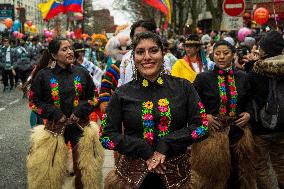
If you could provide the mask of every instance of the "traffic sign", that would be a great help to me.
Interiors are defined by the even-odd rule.
[[[245,4],[244,0],[225,0],[223,3],[223,11],[229,16],[238,16],[244,12],[245,8]]]

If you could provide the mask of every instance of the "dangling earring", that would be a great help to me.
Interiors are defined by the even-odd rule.
[[[135,67],[134,54],[134,50],[131,55],[131,56],[130,60],[133,61],[132,70],[133,73],[132,78],[133,80],[137,80],[138,79],[137,72],[137,68]]]
[[[166,74],[170,75],[171,74],[170,71],[165,69],[165,60],[163,60],[163,65],[161,66],[161,70],[160,75]]]
[[[137,73],[137,69],[134,64],[132,68],[133,73],[132,78],[133,80],[137,80],[138,78]]]
[[[53,60],[49,60],[48,68],[49,67],[52,69],[54,69],[56,65],[56,60],[51,61]]]

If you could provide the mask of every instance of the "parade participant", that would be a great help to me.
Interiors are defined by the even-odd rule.
[[[216,65],[213,71],[204,72],[197,75],[194,85],[201,99],[208,114],[209,130],[209,136],[207,140],[200,143],[192,145],[192,153],[193,189],[199,189],[203,188],[210,189],[226,189],[224,188],[237,189],[242,188],[249,189],[256,188],[256,184],[254,172],[254,168],[251,163],[253,152],[253,142],[251,132],[248,126],[252,110],[250,95],[250,89],[247,76],[244,72],[234,69],[232,63],[235,51],[235,47],[225,40],[220,40],[214,46],[213,52]]]
[[[208,70],[208,67],[205,53],[204,52],[201,48],[202,44],[197,35],[190,35],[186,40],[184,43],[184,47],[186,52],[186,54],[184,58],[177,61],[172,68],[172,75],[178,77],[186,79],[190,81],[191,82],[193,82],[197,74],[202,72]]]
[[[94,189],[101,188],[103,150],[101,145],[98,140],[98,129],[95,123],[90,123],[88,118],[93,109],[94,85],[89,73],[85,69],[72,65],[74,62],[74,56],[73,49],[68,40],[59,38],[51,41],[41,60],[35,71],[29,95],[30,105],[31,109],[47,121],[46,125],[37,126],[33,130],[31,138],[31,147],[27,159],[28,183],[29,189],[37,189],[41,188],[48,189],[58,189],[67,184],[66,182],[73,178],[75,179],[75,189]],[[72,150],[73,168],[72,172],[67,172],[68,164],[68,151],[67,142]],[[65,188],[73,188],[70,185]]]
[[[10,83],[10,90],[12,90],[14,86],[14,76],[15,72],[13,69],[13,65],[15,61],[15,52],[10,45],[9,37],[3,37],[2,39],[3,45],[0,49],[0,66],[2,73],[2,78],[4,86],[3,92],[4,92],[9,89],[8,80]]]
[[[190,167],[187,147],[193,143],[201,141],[207,137],[207,117],[204,109],[194,88],[190,83],[183,79],[177,78],[164,74],[163,67],[163,47],[162,42],[159,36],[151,32],[146,32],[137,35],[134,39],[133,44],[133,54],[135,63],[136,73],[134,80],[116,89],[110,100],[107,110],[100,129],[100,140],[105,149],[116,150],[123,155],[117,165],[115,171],[111,171],[105,180],[105,188],[112,189],[117,189],[138,188],[142,189],[155,188],[188,188],[188,184],[190,179]],[[121,126],[123,122],[124,130],[122,131]]]
[[[172,54],[169,48],[169,44],[167,40],[163,40],[163,44],[165,53],[164,58],[164,65],[166,73],[171,74],[173,65],[175,64],[178,59]]]
[[[249,72],[249,81],[252,87],[253,95],[254,114],[253,133],[254,139],[256,146],[256,158],[255,165],[257,176],[258,189],[273,189],[284,188],[284,110],[284,55],[281,54],[284,48],[284,41],[282,35],[276,31],[271,31],[264,36],[260,41],[260,60],[254,63],[252,67],[252,71]]]
[[[33,55],[33,61],[36,62],[37,62],[41,55],[41,52],[43,48],[42,47],[39,42],[39,40],[38,36],[36,36],[32,38],[31,41],[31,47]]]
[[[84,58],[89,61],[95,63],[93,64],[98,65],[96,59],[96,53],[93,48],[92,38],[91,37],[87,37],[86,42],[84,45],[85,49],[85,53]]]
[[[90,74],[96,87],[96,88],[100,88],[102,76],[103,75],[103,71],[97,66],[92,63],[93,62],[88,61],[85,57],[85,49],[81,43],[74,43],[73,48],[74,46],[74,50],[75,60],[76,58],[75,64],[81,66],[87,70]]]
[[[21,81],[22,84],[24,84],[27,80],[32,70],[35,63],[35,61],[33,57],[35,55],[32,53],[32,49],[26,44],[27,36],[24,37],[18,40],[20,45],[16,48],[16,61],[14,66],[16,71],[16,73]],[[26,97],[26,95],[24,92],[23,97]]]

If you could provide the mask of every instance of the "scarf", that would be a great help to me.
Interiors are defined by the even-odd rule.
[[[9,46],[6,51],[6,62],[11,62],[11,55],[10,50],[10,46]]]
[[[219,114],[223,116],[229,115],[231,117],[235,117],[237,114],[236,109],[237,111],[237,103],[238,95],[236,87],[234,75],[234,71],[233,69],[225,70],[217,69],[218,87],[219,87],[220,101]]]

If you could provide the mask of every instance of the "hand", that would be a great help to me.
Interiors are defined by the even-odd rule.
[[[71,120],[75,122],[77,122],[81,119],[76,116],[75,115],[73,112],[72,115],[70,117]]]
[[[218,118],[210,114],[207,114],[208,123],[209,125],[213,130],[214,131],[221,130],[219,129],[223,126],[222,125],[218,120]]]
[[[158,174],[165,174],[166,168],[166,166],[165,165],[160,163],[153,171],[154,172]]]
[[[106,113],[106,109],[108,102],[102,102],[100,105],[100,110],[102,113]]]
[[[258,53],[250,53],[248,54],[243,56],[242,62],[246,63],[245,64],[251,61],[256,61],[260,59],[258,58],[260,58]]]
[[[244,112],[240,114],[238,119],[233,123],[237,124],[235,125],[241,127],[245,126],[250,119],[250,114],[246,112]]]
[[[60,118],[59,123],[62,123],[66,121],[66,116],[64,115]]]
[[[156,151],[155,151],[153,155],[146,161],[148,168],[149,171],[151,171],[155,169],[157,170],[155,171],[161,171],[161,169],[160,168],[164,169],[161,167],[157,168],[157,169],[155,168],[159,165],[164,163],[166,156]]]

